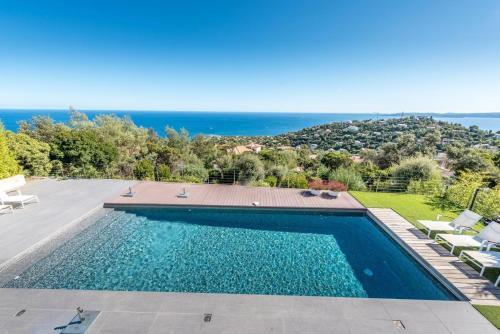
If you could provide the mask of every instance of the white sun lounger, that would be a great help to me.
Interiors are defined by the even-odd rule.
[[[489,251],[492,247],[500,245],[500,224],[493,222],[487,226],[478,234],[473,236],[469,235],[445,234],[438,234],[436,237],[436,241],[441,241],[451,247],[450,253],[453,254],[456,247],[467,248],[479,248],[481,251],[484,248]]]
[[[480,267],[480,275],[483,276],[485,271],[487,268],[500,269],[500,252],[490,251],[473,251],[463,250],[459,257],[472,262]],[[496,287],[500,281],[500,274],[495,283]]]
[[[4,204],[0,205],[0,213],[13,213],[13,207],[10,205],[2,205]]]
[[[29,203],[38,202],[40,201],[36,195],[24,195],[18,190],[16,191],[17,195],[9,195],[5,192],[4,191],[0,191],[0,204],[4,205],[4,204],[8,203],[15,204],[20,204],[23,209],[24,205]]]
[[[483,217],[478,214],[466,209],[456,218],[452,222],[442,221],[418,220],[417,222],[424,227],[425,230],[428,230],[428,235],[430,238],[432,231],[446,232],[450,232],[457,231],[460,233],[467,229],[470,229]]]

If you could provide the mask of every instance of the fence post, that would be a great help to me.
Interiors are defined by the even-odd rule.
[[[469,204],[468,209],[472,211],[474,205],[477,197],[477,195],[481,189],[482,188],[476,188],[474,191],[470,205]]]

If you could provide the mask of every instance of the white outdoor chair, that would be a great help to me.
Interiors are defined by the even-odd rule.
[[[470,261],[475,264],[480,268],[480,275],[483,276],[485,271],[487,268],[500,269],[500,252],[490,251],[475,251],[463,250],[460,254],[459,258],[464,259]],[[500,274],[498,279],[495,281],[495,286],[497,286],[500,280]]]
[[[13,213],[13,207],[10,205],[2,205],[4,204],[0,205],[0,213]]]
[[[24,208],[25,204],[31,203],[35,203],[39,202],[38,196],[34,195],[24,195],[18,190],[16,191],[17,195],[9,195],[5,192],[4,191],[0,191],[0,204],[4,205],[7,203],[13,204],[17,204]]]
[[[428,237],[430,237],[432,232],[436,231],[443,232],[450,232],[457,231],[460,233],[468,229],[471,229],[482,217],[482,216],[467,209],[456,218],[452,222],[442,221],[418,220],[417,222],[424,227],[425,230],[428,230]]]
[[[485,249],[488,251],[494,246],[500,246],[500,224],[493,222],[487,226],[478,234],[473,236],[471,235],[443,234],[438,234],[436,237],[436,241],[441,241],[448,245],[451,249],[450,253],[453,254],[456,247],[467,248],[479,248],[479,250]]]

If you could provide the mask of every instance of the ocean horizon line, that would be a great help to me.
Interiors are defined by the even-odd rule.
[[[247,110],[243,111],[239,110],[168,110],[142,109],[102,109],[98,108],[84,109],[75,108],[74,110],[82,113],[89,112],[93,113],[98,112],[119,112],[124,113],[129,112],[160,113],[233,113],[256,114],[316,114],[339,115],[346,115],[350,114],[357,115],[377,115],[381,116],[414,115],[437,115],[441,116],[448,115],[456,117],[465,116],[475,116],[492,117],[490,116],[500,117],[500,111],[484,112],[428,112],[424,111],[420,112],[408,112],[404,111],[398,112],[375,112],[371,111],[355,112],[339,112],[317,111],[264,111],[260,110],[252,111]],[[48,112],[67,113],[71,111],[69,108],[18,108],[0,107],[0,112],[35,112],[37,111]]]

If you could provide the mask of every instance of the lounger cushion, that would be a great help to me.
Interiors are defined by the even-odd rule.
[[[33,195],[13,195],[15,196],[10,196],[4,197],[2,198],[4,202],[17,202],[15,203],[21,202],[25,202],[33,199],[36,197]]]
[[[479,263],[481,263],[484,267],[493,268],[500,268],[500,252],[490,251],[464,251],[464,254],[475,260]]]
[[[443,239],[444,240],[454,246],[461,247],[481,247],[481,243],[480,239],[477,238],[477,236],[464,235],[446,234],[438,234],[439,238]]]
[[[429,230],[434,231],[453,231],[455,227],[451,225],[450,222],[440,221],[420,220],[416,221],[425,227]]]

